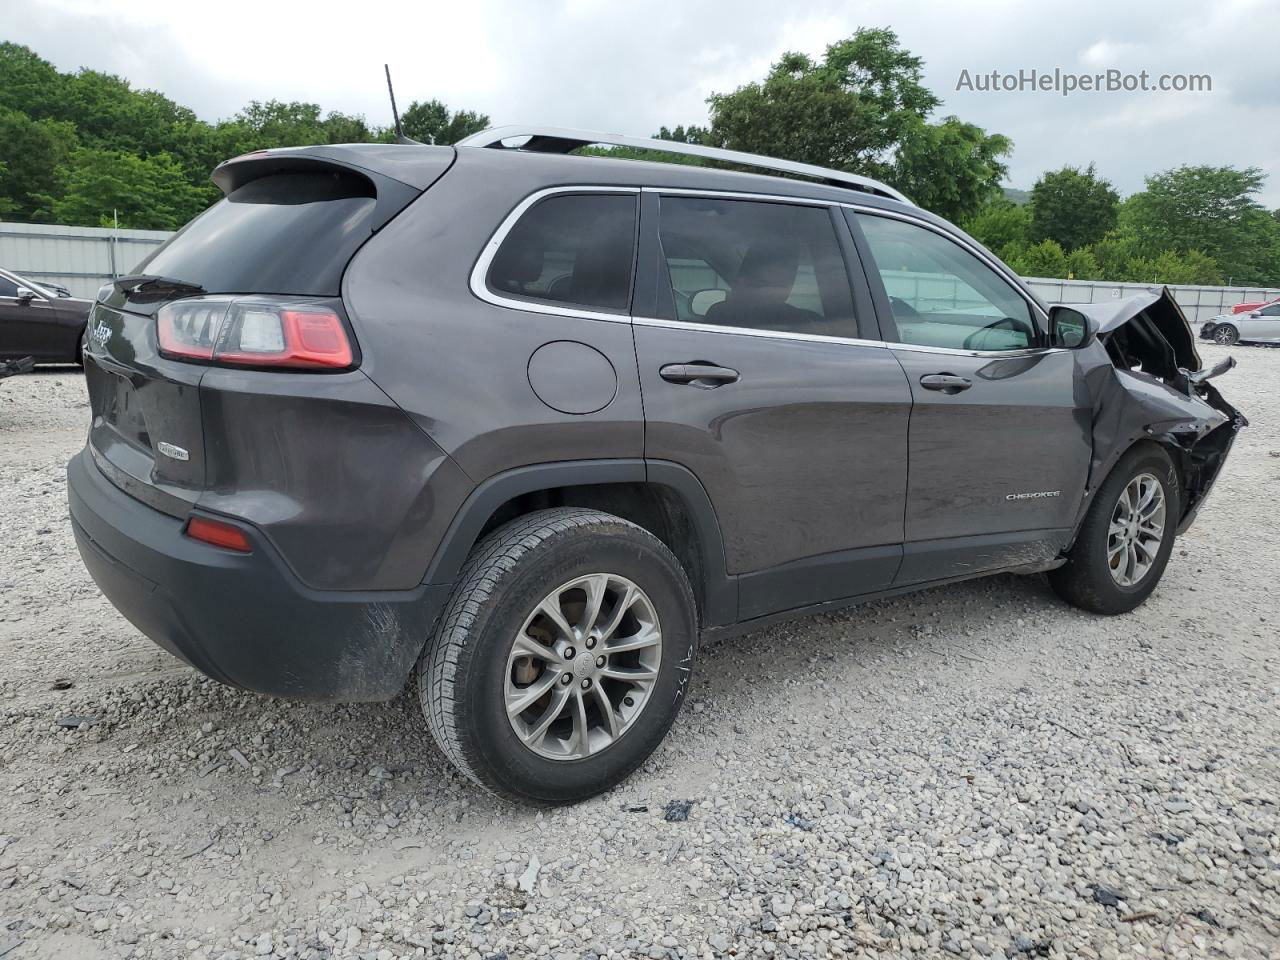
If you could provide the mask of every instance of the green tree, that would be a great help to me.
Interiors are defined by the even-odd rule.
[[[941,101],[922,84],[922,60],[902,48],[894,31],[886,29],[860,29],[850,38],[830,45],[820,63],[801,53],[785,53],[762,82],[748,83],[731,93],[710,95],[711,121],[709,139],[714,145],[856,172],[882,174],[888,170],[887,153],[916,128]]]
[[[1131,237],[1112,233],[1087,248],[1098,264],[1101,279],[1119,281],[1127,278],[1129,265],[1138,255],[1136,242]]]
[[[782,54],[763,81],[746,84],[731,93],[709,96],[711,127],[663,128],[659,136],[739,150],[877,177],[896,185],[922,206],[954,219],[970,217],[997,192],[1007,169],[1002,159],[1012,149],[1008,139],[951,116],[931,124],[927,117],[941,101],[921,83],[923,61],[901,47],[896,34],[888,29],[859,29],[852,37],[829,46],[820,62],[796,51]]]
[[[49,62],[41,58],[28,47],[4,41],[0,46],[0,106],[20,111],[35,119],[64,119],[61,112],[65,98],[64,88],[69,78],[61,73]]]
[[[696,125],[678,126],[673,129],[669,129],[665,126],[660,127],[659,131],[654,135],[654,139],[659,139],[694,144],[708,144],[710,140],[710,132],[707,128]]]
[[[307,145],[327,142],[320,106],[315,103],[272,101],[252,101],[234,116],[234,122],[239,125],[244,141],[245,150]]]
[[[114,211],[123,227],[174,230],[197,214],[204,204],[201,193],[187,178],[180,164],[169,155],[163,153],[144,158],[118,151],[82,149],[75,152],[66,175],[63,195],[52,204],[52,211],[58,222],[79,225],[111,225]]]
[[[147,155],[172,150],[175,126],[180,123],[190,123],[196,119],[194,113],[154,91],[133,90],[126,79],[96,71],[83,70],[67,79],[64,101],[57,116],[72,123],[85,146]]]
[[[486,115],[466,110],[452,111],[441,101],[433,99],[426,102],[413,101],[401,116],[402,127],[406,136],[427,144],[453,144],[490,126],[490,118]]]
[[[1083,247],[1070,251],[1066,256],[1066,279],[1089,280],[1096,280],[1105,279],[1098,262],[1092,251],[1089,247]]]
[[[1161,252],[1153,258],[1137,257],[1128,264],[1124,279],[1130,282],[1141,283],[1208,285],[1217,285],[1222,283],[1221,273],[1213,259],[1198,251],[1192,250],[1184,253],[1170,249]]]
[[[1031,220],[1030,238],[1034,243],[1050,238],[1068,251],[1102,239],[1116,224],[1119,196],[1110,183],[1098,176],[1091,163],[1085,170],[1068,166],[1056,171],[1047,172],[1037,181],[1030,194]]]
[[[1068,271],[1068,263],[1066,255],[1061,246],[1053,240],[1044,240],[1039,243],[1019,249],[1005,251],[1002,257],[1017,274],[1026,277],[1065,278]]]
[[[1233,167],[1185,166],[1146,178],[1146,190],[1129,198],[1121,208],[1120,232],[1132,238],[1142,256],[1153,261],[1165,250],[1187,251],[1196,250],[1213,259],[1235,283],[1256,284],[1280,282],[1280,225],[1254,198],[1265,182],[1265,175],[1256,168],[1237,169]]]
[[[1029,235],[1030,215],[1026,206],[1017,204],[1000,197],[989,202],[963,223],[964,229],[972,236],[991,250],[998,251],[1013,245],[1026,245]]]
[[[15,110],[0,107],[0,185],[0,215],[21,220],[43,220],[51,216],[50,207],[53,198],[61,193],[59,171],[76,147],[77,141],[73,126],[67,122],[49,119],[35,120]]]
[[[950,220],[959,221],[973,217],[985,203],[1000,195],[1000,183],[1007,174],[1007,166],[1000,160],[1011,151],[1012,145],[1008,138],[998,134],[989,135],[981,128],[950,115],[938,123],[928,124],[921,121],[910,125],[897,150],[888,179],[916,203]]]

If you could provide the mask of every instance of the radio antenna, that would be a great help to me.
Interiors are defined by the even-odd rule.
[[[402,126],[396,102],[388,63],[384,65],[396,136],[396,143],[401,144],[417,144],[421,146],[421,142],[408,137],[403,132]]]

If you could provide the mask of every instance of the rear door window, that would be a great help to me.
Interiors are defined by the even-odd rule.
[[[521,217],[504,239],[488,270],[487,287],[500,296],[624,314],[630,303],[636,236],[637,194],[558,194],[539,201]]]
[[[341,279],[348,260],[373,231],[376,195],[373,183],[355,173],[330,171],[280,173],[251,180],[208,209],[132,271],[197,283],[210,293],[257,293],[339,296]]]
[[[830,212],[827,207],[707,197],[665,196],[661,198],[659,234],[673,296],[667,319],[745,329],[854,338],[858,337],[848,276]]]

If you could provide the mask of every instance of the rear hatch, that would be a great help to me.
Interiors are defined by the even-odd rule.
[[[100,469],[124,491],[172,515],[184,517],[204,489],[209,473],[205,451],[200,384],[211,365],[220,363],[212,342],[223,316],[238,304],[284,306],[305,323],[310,308],[334,314],[346,325],[340,294],[343,271],[357,249],[446,170],[454,157],[451,149],[419,153],[413,166],[393,147],[330,147],[251,154],[219,166],[213,178],[226,195],[137,266],[131,275],[102,288],[89,318],[84,356],[92,413],[88,448]],[[170,310],[169,329],[194,348],[184,356],[161,346],[158,327]],[[227,362],[270,369],[271,363],[229,349]],[[346,369],[359,364],[358,347],[349,326],[345,329],[352,348]],[[373,170],[381,164],[404,179]]]

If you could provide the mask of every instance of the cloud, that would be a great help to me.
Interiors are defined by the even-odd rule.
[[[1014,139],[1010,182],[1028,188],[1045,169],[1093,161],[1124,193],[1140,189],[1145,175],[1183,163],[1257,165],[1273,175],[1263,199],[1280,207],[1280,63],[1249,40],[1277,35],[1280,6],[1261,0],[1228,0],[1209,7],[1196,0],[1128,4],[1082,0],[1070,8],[1030,7],[1008,0],[980,0],[960,6],[931,0],[812,0],[800,7],[759,0],[619,2],[615,0],[495,0],[456,5],[317,0],[304,5],[225,0],[213,6],[158,0],[9,0],[5,37],[29,45],[64,69],[87,66],[125,75],[137,86],[156,88],[208,119],[230,116],[250,99],[304,100],[388,122],[381,63],[391,62],[400,102],[437,97],[453,106],[486,111],[496,122],[534,122],[648,135],[661,125],[706,122],[706,97],[760,77],[785,49],[798,49],[819,57],[826,45],[865,25],[895,27],[906,47],[926,61],[926,80],[945,100],[942,110]],[[1210,94],[984,93],[955,90],[959,73],[1057,68],[1084,73],[1113,68],[1213,76]]]

